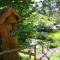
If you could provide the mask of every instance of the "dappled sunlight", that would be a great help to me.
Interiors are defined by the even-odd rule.
[[[60,55],[59,50],[60,52],[60,1],[58,0],[20,0],[22,1],[18,0],[0,0],[0,60],[58,60],[60,59]]]

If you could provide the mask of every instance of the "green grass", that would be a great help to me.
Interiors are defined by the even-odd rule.
[[[36,51],[36,53],[42,53],[42,49],[40,48],[39,47]]]
[[[35,57],[31,56],[31,59],[28,57],[30,56],[26,54],[26,55],[22,53],[19,53],[19,54],[22,58],[22,60],[28,60],[34,60],[34,58]]]
[[[52,56],[50,60],[60,60],[60,52],[55,52]]]

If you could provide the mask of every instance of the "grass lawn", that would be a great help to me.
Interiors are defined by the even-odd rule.
[[[60,52],[55,52],[52,56],[50,60],[60,60]]]
[[[29,60],[34,60],[34,57],[32,55],[31,59],[28,57],[30,56],[26,54],[26,55],[22,53],[19,53],[19,54],[22,58],[22,60]]]

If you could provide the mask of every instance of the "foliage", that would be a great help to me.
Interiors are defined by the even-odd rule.
[[[29,38],[31,38],[37,36],[35,34],[36,31],[35,31],[34,25],[35,26],[35,23],[34,22],[36,21],[37,18],[36,18],[37,16],[36,15],[37,15],[36,12],[34,12],[29,16],[29,18],[27,18],[23,21],[21,23],[19,22],[17,23],[17,34],[21,43],[23,42],[24,43],[28,42]],[[35,21],[33,21],[35,19]],[[33,16],[34,16],[34,17]],[[36,17],[35,16],[36,16]],[[37,33],[36,33],[37,34]],[[24,42],[23,41],[24,41]]]
[[[48,20],[51,20],[50,17],[53,16],[53,15],[60,7],[59,7],[60,5],[60,1],[58,0],[40,0],[36,1],[38,0],[34,0],[35,2],[35,6],[39,13],[44,15],[48,16]]]
[[[51,43],[49,47],[51,48],[55,48],[59,46],[56,45],[59,45],[55,43]]]
[[[18,35],[19,42],[21,42],[21,44],[26,45],[30,43],[26,43],[28,42],[26,40],[31,37],[32,37],[33,31],[32,33],[33,29],[33,24],[32,19],[33,15],[32,17],[29,15],[33,14],[31,13],[35,11],[32,6],[32,5],[30,4],[35,3],[30,0],[1,0],[0,3],[0,9],[8,7],[11,7],[16,8],[17,11],[20,15],[22,19],[22,21],[19,21],[17,24],[17,30],[16,34]],[[30,20],[31,18],[31,22]],[[33,9],[33,10],[32,11],[32,9]],[[23,43],[22,44],[22,42],[23,42]]]
[[[51,29],[54,24],[54,23],[58,23],[57,20],[56,21],[54,16],[53,18],[53,13],[55,17],[55,15],[54,13],[58,10],[55,9],[59,9],[59,4],[60,6],[59,2],[60,4],[59,0],[44,0],[37,2],[35,1],[37,0],[1,0],[0,3],[0,9],[4,8],[5,7],[10,7],[8,6],[16,8],[18,12],[18,14],[19,12],[22,17],[22,21],[18,22],[17,25],[17,32],[18,38],[22,45],[23,42],[24,44],[23,45],[27,44],[25,43],[30,44],[26,42],[30,41],[29,40],[29,38],[39,38],[41,40],[53,42],[56,40],[60,40],[59,36],[60,36],[59,32],[55,32],[55,31]],[[38,4],[43,4],[41,6]],[[57,14],[58,16],[58,13]]]
[[[1,0],[0,3],[0,8],[9,7],[13,7],[17,9],[17,10],[20,14],[21,15],[25,17],[30,16],[28,15],[34,11],[35,10],[31,10],[31,5],[30,4],[34,3],[30,0],[25,1],[27,0]]]
[[[58,52],[56,52],[52,55],[51,60],[59,60],[60,58],[60,53]]]
[[[21,60],[30,60],[29,55],[23,54],[24,53],[19,53],[20,57],[21,55]],[[34,58],[35,57],[31,56],[31,60],[34,60]]]

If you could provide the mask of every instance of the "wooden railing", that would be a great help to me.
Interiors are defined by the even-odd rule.
[[[0,52],[0,55],[3,55],[8,53],[15,52],[20,50],[20,48],[16,49],[8,50]]]
[[[29,48],[28,52],[22,51],[22,49],[18,48],[16,49],[8,50],[0,52],[0,56],[6,54],[14,52],[20,52],[26,54],[28,54],[31,59],[31,56],[34,56],[34,60],[36,60],[36,45],[30,45],[29,47],[33,47],[34,46],[34,53],[31,53],[30,49]]]

